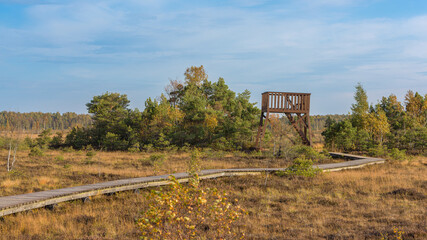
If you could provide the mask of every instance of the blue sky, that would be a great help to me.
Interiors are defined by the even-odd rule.
[[[159,96],[171,78],[183,80],[186,67],[204,65],[212,82],[222,76],[233,91],[241,92],[248,88],[252,94],[252,101],[259,102],[261,93],[267,91],[312,92],[311,114],[348,113],[353,102],[354,86],[360,81],[368,93],[369,101],[375,104],[381,97],[395,93],[401,101],[409,89],[425,94],[427,89],[427,0],[291,0],[287,1],[259,0],[178,1],[174,0],[113,0],[93,1],[45,0],[18,0],[12,1],[0,0],[0,110],[27,112],[33,111],[86,113],[85,104],[95,96],[107,91],[127,94],[133,108],[143,109],[146,98]]]

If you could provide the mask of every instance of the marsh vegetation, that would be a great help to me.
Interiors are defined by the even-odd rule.
[[[380,239],[384,236],[393,236],[393,226],[403,231],[404,239],[422,239],[427,237],[425,227],[427,210],[427,159],[423,157],[412,157],[408,160],[398,161],[392,160],[382,165],[371,166],[356,170],[318,174],[313,177],[289,176],[271,174],[267,175],[227,178],[200,182],[200,188],[218,189],[219,193],[226,193],[228,199],[238,199],[238,205],[248,213],[242,215],[231,230],[234,235],[244,233],[247,239],[351,239],[355,238]],[[67,152],[48,150],[43,157],[28,157],[28,152],[21,152],[19,164],[15,171],[7,173],[2,163],[0,174],[1,196],[86,184],[122,178],[145,176],[164,173],[186,171],[191,154],[187,152],[164,153],[93,152],[77,151]],[[0,230],[2,239],[133,239],[137,238],[142,234],[134,220],[141,218],[150,205],[147,199],[152,189],[147,189],[138,194],[131,192],[123,192],[110,196],[96,196],[88,204],[77,201],[59,204],[55,210],[39,209],[7,216],[1,221]],[[247,154],[213,151],[201,152],[201,168],[208,168],[289,166],[292,160]],[[156,167],[154,162],[162,158],[163,163]],[[4,157],[7,152],[3,150],[0,155]]]

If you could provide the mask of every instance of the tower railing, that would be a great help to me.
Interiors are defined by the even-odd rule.
[[[266,127],[266,123],[269,119],[269,113],[284,113],[288,118],[290,122],[302,139],[303,144],[311,145],[311,130],[309,114],[310,106],[310,93],[275,92],[265,92],[262,94],[261,113],[260,122],[256,142],[256,148],[261,149],[262,140],[264,137]]]
[[[262,111],[265,112],[269,111],[271,113],[308,113],[310,108],[310,93],[301,93],[279,92],[264,92],[262,95]]]

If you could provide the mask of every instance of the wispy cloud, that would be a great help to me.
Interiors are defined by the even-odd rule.
[[[372,18],[354,17],[351,12],[353,7],[368,5],[370,1],[352,0],[290,1],[236,0],[231,2],[157,1],[124,1],[110,0],[97,2],[85,1],[36,1],[17,1],[21,4],[28,21],[18,27],[0,23],[0,66],[7,58],[9,62],[17,61],[23,64],[47,64],[63,75],[60,81],[76,81],[81,78],[97,82],[100,78],[111,83],[107,86],[114,88],[114,80],[120,79],[121,84],[133,86],[135,80],[148,85],[151,81],[156,82],[147,92],[141,84],[141,92],[151,97],[155,88],[159,94],[169,78],[180,77],[187,66],[204,64],[213,80],[222,75],[238,92],[251,85],[257,102],[259,93],[270,88],[287,90],[310,91],[338,98],[338,91],[351,92],[355,83],[359,81],[374,89],[378,86],[386,86],[388,90],[378,94],[385,94],[392,90],[401,91],[403,85],[398,79],[405,79],[408,88],[416,87],[426,89],[426,74],[419,74],[427,71],[427,31],[427,15],[416,15],[405,18]],[[334,112],[346,112],[350,103],[339,103]],[[99,92],[104,86],[91,86],[95,92]],[[329,100],[323,98],[318,100],[319,106]],[[26,79],[25,73],[19,73],[21,79]],[[13,72],[3,74],[12,77]]]

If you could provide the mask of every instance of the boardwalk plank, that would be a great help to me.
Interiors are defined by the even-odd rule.
[[[169,184],[169,177],[174,176],[179,182],[185,182],[189,180],[191,176],[187,173],[175,173],[165,175],[142,177],[130,179],[124,179],[73,187],[16,195],[10,196],[4,196],[0,197],[0,217],[13,213],[20,212],[68,201],[107,193],[111,193],[149,187],[160,186]],[[321,169],[324,171],[337,171],[345,169],[350,169],[362,167],[372,164],[379,164],[384,163],[385,159],[364,157],[350,154],[337,153],[333,152],[330,156],[353,159],[350,161],[335,163],[314,165],[313,167]],[[199,175],[199,179],[219,178],[217,177],[260,174],[266,172],[284,171],[287,168],[240,168],[238,169],[209,169],[200,171]]]

